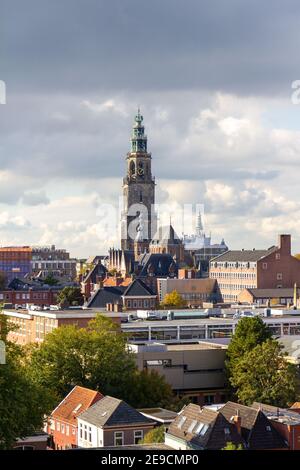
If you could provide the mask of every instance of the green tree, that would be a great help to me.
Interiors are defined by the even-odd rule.
[[[6,272],[0,271],[0,290],[4,290],[6,288],[7,284],[7,277],[5,273]]]
[[[50,286],[54,286],[58,284],[59,281],[54,277],[52,272],[51,271],[43,281],[46,284]]]
[[[58,328],[47,335],[43,343],[39,345],[32,345],[28,359],[28,367],[34,380],[40,385],[54,391],[60,400],[76,385],[80,385],[99,391],[105,395],[111,395],[123,399],[135,407],[167,406],[175,400],[171,388],[164,378],[155,372],[139,371],[136,366],[135,355],[128,349],[126,336],[121,333],[119,326],[105,317],[99,315],[91,321],[86,329],[79,329],[71,325]]]
[[[62,307],[73,306],[79,306],[83,305],[84,299],[82,292],[81,294],[81,289],[78,287],[64,287],[60,292],[57,297],[57,301]]]
[[[250,351],[258,345],[261,344],[267,340],[272,338],[272,333],[260,317],[246,318],[239,319],[235,332],[228,347],[226,357],[226,364],[227,374],[229,377],[235,365],[244,355],[246,353]]]
[[[6,349],[6,363],[0,366],[0,449],[7,449],[11,448],[17,439],[24,437],[42,429],[43,423],[44,415],[49,413],[53,407],[55,398],[51,392],[35,382],[30,376],[24,364],[25,352],[22,348],[9,342],[6,337],[11,329],[4,314],[0,314],[1,340],[5,341]]]
[[[164,426],[160,426],[154,428],[148,432],[146,434],[141,442],[141,444],[161,443],[164,443],[165,441],[165,430]]]
[[[137,408],[166,407],[175,401],[171,386],[166,382],[163,376],[152,370],[150,371],[144,370],[142,371],[137,371],[133,376],[127,399],[131,405]]]
[[[242,444],[237,445],[231,442],[228,442],[224,448],[221,450],[243,450],[243,448]]]
[[[255,401],[264,403],[276,406],[285,407],[296,400],[297,382],[297,370],[295,365],[288,363],[282,351],[282,347],[277,341],[268,339],[268,340],[245,353],[232,370],[230,382],[236,391],[236,395],[239,401],[246,405],[250,405]]]
[[[61,399],[76,385],[80,385],[97,390],[104,394],[122,396],[126,391],[132,378],[132,374],[135,369],[134,355],[126,347],[126,338],[119,330],[118,326],[108,319],[99,315],[95,320],[91,321],[88,328],[80,329],[72,325],[61,327],[48,334],[42,344],[33,346],[31,352],[29,360],[29,366],[34,377],[40,384],[54,390]]]
[[[167,294],[166,294],[161,304],[162,307],[165,308],[172,307],[179,308],[184,307],[186,306],[186,302],[179,293],[175,290],[171,292]]]

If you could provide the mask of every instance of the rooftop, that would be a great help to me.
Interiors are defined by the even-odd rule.
[[[146,417],[122,400],[109,396],[105,396],[86,411],[80,415],[80,419],[98,427],[123,426],[137,424],[141,425],[154,424],[153,421]]]
[[[230,250],[212,259],[211,262],[255,262],[263,258],[273,252],[277,247],[272,247],[266,250]]]
[[[79,415],[86,410],[92,405],[103,398],[102,394],[96,391],[86,388],[79,386],[75,386],[71,391],[54,410],[51,415],[51,417],[58,418],[76,425],[76,420]]]

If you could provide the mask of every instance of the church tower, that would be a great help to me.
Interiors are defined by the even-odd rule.
[[[121,249],[134,251],[134,243],[139,231],[138,239],[149,244],[153,235],[156,231],[156,214],[154,213],[155,193],[155,182],[152,176],[151,163],[151,154],[147,149],[147,139],[143,122],[143,117],[138,108],[138,112],[135,117],[131,137],[131,149],[126,158],[127,168],[127,173],[123,180],[123,207],[121,225]],[[143,224],[143,233],[141,233],[140,216],[142,216]]]

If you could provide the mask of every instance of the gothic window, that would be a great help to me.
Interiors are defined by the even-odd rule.
[[[130,166],[130,173],[131,175],[135,175],[135,165],[134,161],[131,161]]]
[[[143,201],[142,192],[140,192],[140,202],[142,202]]]

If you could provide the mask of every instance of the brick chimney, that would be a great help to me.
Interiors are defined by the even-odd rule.
[[[279,247],[281,251],[282,254],[286,255],[290,255],[291,253],[291,235],[289,234],[280,234],[279,237]]]
[[[232,420],[236,428],[239,435],[241,435],[241,416],[239,414],[239,410],[237,410],[236,415],[235,414],[232,418]]]

